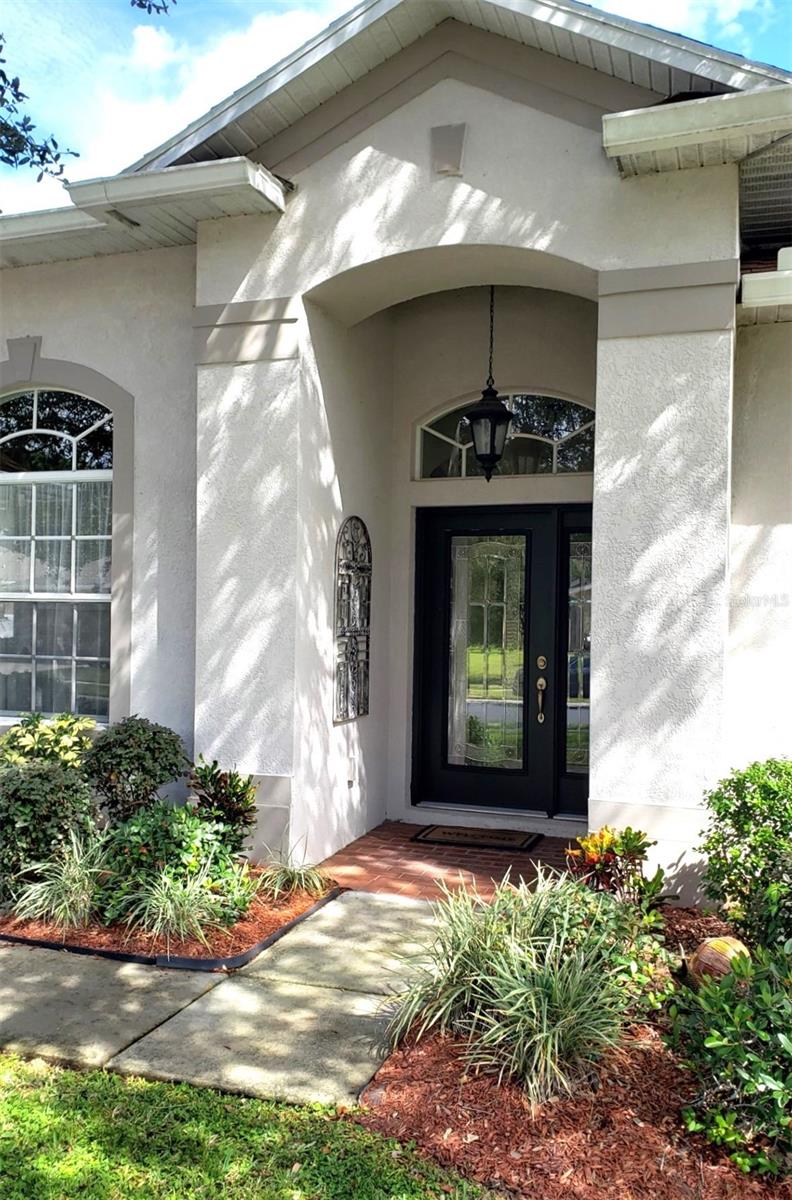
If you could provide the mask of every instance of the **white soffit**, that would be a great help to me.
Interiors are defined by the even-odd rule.
[[[265,168],[240,157],[209,163],[184,165],[132,176],[124,175],[75,183],[66,189],[75,207],[0,217],[0,262],[8,267],[196,243],[198,221],[222,217],[282,212],[286,203],[284,185]]]
[[[250,153],[448,19],[490,32],[666,96],[680,92],[761,89],[792,82],[790,73],[642,23],[611,15],[574,0],[365,0],[288,57],[280,61],[127,169],[134,172],[183,161],[199,161]]]
[[[771,88],[704,98],[605,115],[603,119],[603,144],[607,156],[617,161],[621,174],[627,177],[688,168],[738,162],[792,133],[792,84]]]

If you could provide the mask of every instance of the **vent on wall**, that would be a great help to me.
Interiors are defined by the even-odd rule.
[[[456,124],[434,127],[430,130],[431,156],[432,173],[443,176],[461,176],[463,155],[467,124]]]

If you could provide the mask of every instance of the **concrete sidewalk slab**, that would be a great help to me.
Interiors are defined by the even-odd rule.
[[[266,980],[243,978],[236,974],[111,1061],[107,1067],[121,1073],[163,1080],[187,1080],[195,1084],[272,1099],[294,1102],[352,1103],[374,1074],[383,1056],[380,1044],[386,1020],[378,1013],[380,998],[273,979]]]
[[[172,971],[40,948],[7,945],[0,947],[0,1048],[83,1066],[99,1066],[216,985],[221,978],[204,973]]]
[[[409,978],[411,968],[402,961],[402,955],[419,955],[432,938],[434,927],[433,911],[429,902],[410,898],[348,891],[318,911],[240,972],[242,976],[263,981],[272,979],[289,980],[328,988],[384,995],[401,990]]]

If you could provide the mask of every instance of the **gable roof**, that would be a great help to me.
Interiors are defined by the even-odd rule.
[[[660,97],[691,91],[714,92],[753,90],[792,82],[792,73],[644,24],[606,13],[574,0],[364,0],[304,45],[248,83],[126,169],[130,173],[177,164],[248,154],[450,18],[641,87]]]

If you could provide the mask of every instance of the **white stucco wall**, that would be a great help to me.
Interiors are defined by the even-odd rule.
[[[654,854],[684,888],[693,872],[690,850],[702,825],[700,807],[702,792],[720,776],[724,765],[726,636],[728,616],[729,477],[733,335],[728,331],[612,339],[599,344],[592,580],[592,696],[590,825],[630,825],[647,830],[659,843]]]
[[[727,767],[742,767],[759,758],[792,756],[792,473],[792,324],[746,326],[738,329],[735,371],[731,551],[731,597],[728,672],[728,714]]]
[[[6,357],[5,339],[41,335],[43,357],[74,362],[101,372],[135,396],[135,497],[132,632],[131,709],[174,728],[192,745],[193,674],[195,614],[195,392],[191,320],[195,281],[195,249],[187,247],[5,270],[0,277],[0,356]]]
[[[350,331],[309,304],[300,376],[299,513],[298,517],[294,737],[294,770],[290,840],[293,848],[315,861],[355,838],[384,819],[388,726],[388,633],[390,617],[390,515],[391,329],[387,313],[374,317]],[[352,722],[333,725],[335,561],[336,539],[342,521],[353,514],[363,519],[369,531],[373,555],[370,684],[370,714]]]
[[[289,200],[285,217],[248,217],[202,224],[199,238],[198,303],[211,303],[304,293],[347,270],[424,246],[488,245],[538,251],[598,270],[731,257],[736,247],[736,166],[679,172],[623,181],[603,154],[599,132],[457,81],[445,80],[293,176],[297,190]],[[462,178],[439,178],[430,173],[429,134],[432,126],[460,122],[468,123]],[[387,304],[434,289],[430,272],[419,287],[411,276],[406,294],[398,295],[398,273],[407,267],[397,261],[382,282]],[[507,282],[543,286],[541,263],[534,278],[526,263],[524,279],[510,277]]]

